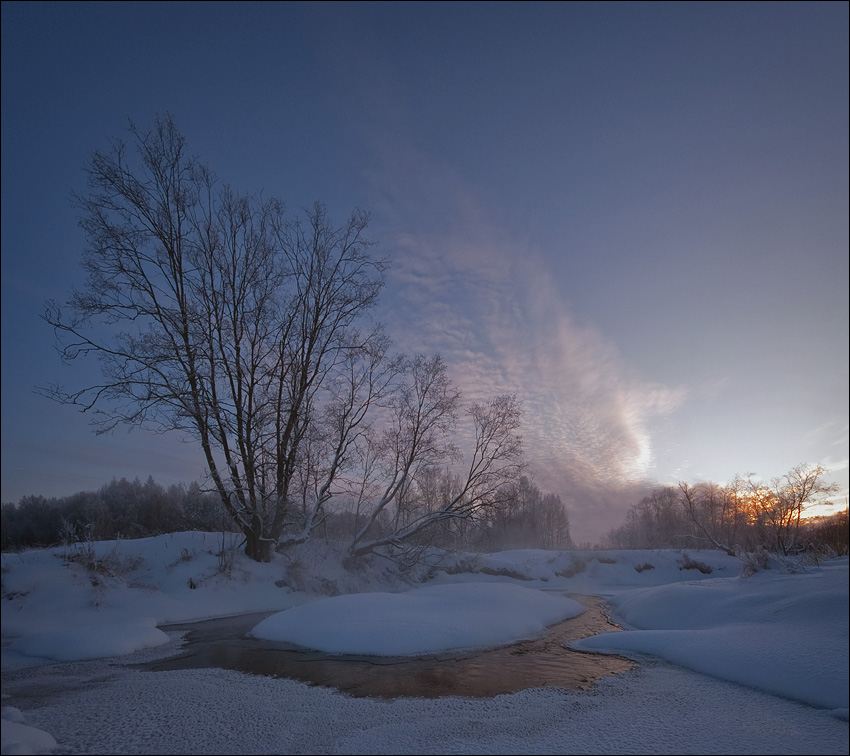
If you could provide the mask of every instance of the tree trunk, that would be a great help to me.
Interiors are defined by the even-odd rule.
[[[254,532],[245,532],[246,539],[245,554],[251,558],[258,562],[265,563],[271,562],[273,542],[271,539],[259,537]]]

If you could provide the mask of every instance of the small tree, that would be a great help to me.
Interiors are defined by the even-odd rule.
[[[813,518],[809,524],[809,536],[817,547],[828,550],[839,556],[850,554],[850,510],[845,509],[832,515]]]
[[[775,479],[772,484],[772,496],[766,499],[769,506],[765,514],[767,520],[773,532],[777,550],[781,550],[786,555],[796,547],[802,519],[803,512],[821,499],[838,491],[838,485],[826,483],[823,479],[828,470],[821,465],[813,466],[802,464],[797,466],[780,478]]]
[[[696,527],[701,536],[707,540],[716,548],[724,551],[731,556],[736,556],[734,545],[722,541],[722,536],[717,532],[716,514],[718,507],[719,494],[717,485],[710,484],[695,487],[680,481],[679,488],[682,494],[681,503],[687,516]]]
[[[363,481],[370,481],[360,486],[360,511],[366,513],[366,519],[351,541],[350,554],[356,557],[380,550],[387,551],[406,543],[436,524],[472,518],[482,509],[499,505],[509,493],[509,484],[519,479],[524,469],[521,437],[518,433],[521,413],[515,396],[500,396],[486,402],[472,404],[464,410],[468,443],[465,456],[453,441],[460,410],[461,395],[448,378],[446,367],[440,358],[420,355],[406,364],[406,379],[395,395],[382,433],[371,438],[366,450]],[[451,478],[451,485],[440,489],[436,498],[432,478],[433,469],[455,462],[457,474]],[[377,532],[376,525],[383,522],[387,525],[385,532]]]

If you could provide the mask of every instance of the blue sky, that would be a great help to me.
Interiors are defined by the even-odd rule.
[[[842,488],[838,503],[845,507],[848,488],[848,5],[844,3],[357,3],[97,3],[3,2],[2,7],[2,501],[15,501],[25,494],[61,495],[99,487],[113,477],[148,477],[166,483],[201,478],[201,455],[178,439],[137,431],[94,437],[84,416],[35,394],[33,387],[56,381],[70,385],[96,374],[95,366],[66,368],[58,361],[49,327],[39,318],[46,298],[62,299],[84,279],[78,262],[85,243],[68,195],[84,187],[83,165],[92,151],[125,134],[128,118],[147,127],[157,114],[170,113],[194,150],[229,184],[282,198],[294,210],[320,199],[340,221],[357,205],[372,211],[370,233],[392,264],[380,312],[401,350],[441,352],[468,398],[514,390],[524,400],[526,449],[539,485],[568,501],[576,540],[593,540],[617,524],[644,484],[729,480],[736,473],[772,478],[803,462],[825,464]]]

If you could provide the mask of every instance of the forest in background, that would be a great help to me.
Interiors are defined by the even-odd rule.
[[[2,551],[64,545],[91,540],[133,539],[189,530],[209,532],[239,532],[216,492],[204,491],[200,484],[162,486],[150,476],[146,481],[114,479],[96,491],[82,491],[67,497],[24,496],[18,503],[3,503],[2,508]],[[476,551],[495,551],[519,548],[572,549],[568,514],[559,496],[543,492],[525,476],[516,484],[500,506],[482,511],[477,517],[447,521],[439,527],[422,533],[417,545]],[[356,513],[356,503],[341,498],[325,515],[315,534],[330,542],[347,544],[360,529],[367,515]],[[433,502],[438,501],[439,488],[452,485],[449,473],[432,474]],[[377,532],[390,532],[394,525],[388,513],[375,525]],[[428,501],[418,500],[417,506],[428,506]]]

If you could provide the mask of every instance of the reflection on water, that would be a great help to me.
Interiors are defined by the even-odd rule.
[[[554,686],[577,690],[585,689],[602,676],[623,672],[635,667],[634,662],[618,656],[583,653],[563,648],[564,643],[600,633],[621,630],[605,616],[602,600],[596,597],[570,595],[585,607],[583,615],[552,626],[544,637],[485,651],[415,657],[332,656],[279,643],[245,637],[247,632],[271,613],[250,614],[164,628],[188,633],[181,655],[136,666],[153,671],[216,667],[254,674],[287,678],[338,689],[350,695],[387,698],[452,696],[489,697],[530,688]]]

